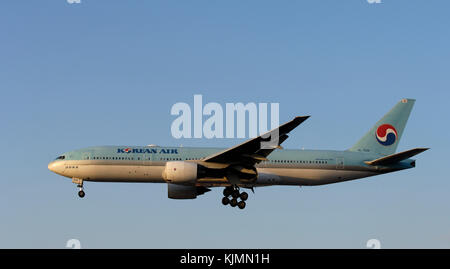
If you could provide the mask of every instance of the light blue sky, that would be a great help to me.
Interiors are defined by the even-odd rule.
[[[80,239],[83,248],[364,248],[370,238],[380,239],[382,248],[450,248],[450,181],[447,173],[449,144],[448,109],[449,98],[450,24],[448,1],[384,0],[382,4],[368,4],[366,0],[278,1],[142,1],[82,0],[81,4],[68,4],[64,1],[0,1],[0,136],[2,172],[0,194],[0,248],[62,248],[70,238]],[[193,94],[203,94],[204,102],[279,102],[281,123],[297,115],[312,115],[284,144],[285,148],[348,149],[386,112],[401,98],[416,98],[417,102],[399,147],[402,151],[418,146],[433,148],[418,157],[417,168],[392,174],[322,187],[277,187],[257,189],[244,212],[220,205],[221,188],[191,201],[168,200],[166,186],[162,184],[114,184],[86,183],[86,196],[82,201],[76,196],[77,188],[70,180],[47,171],[47,164],[62,152],[94,145],[138,145],[231,146],[243,140],[173,139],[170,134],[170,126],[175,117],[170,115],[170,107],[177,102],[193,103]]]

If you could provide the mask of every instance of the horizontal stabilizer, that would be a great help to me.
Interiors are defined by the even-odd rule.
[[[390,155],[377,159],[370,161],[369,161],[364,162],[369,165],[387,165],[394,164],[411,157],[421,153],[429,149],[430,148],[416,148],[410,150]]]

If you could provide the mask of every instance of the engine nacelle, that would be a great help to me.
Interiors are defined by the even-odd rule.
[[[174,183],[192,183],[196,181],[198,177],[198,164],[192,162],[178,161],[174,161],[172,162],[167,162],[165,168],[163,172],[163,177],[167,182]]]
[[[202,195],[206,192],[210,191],[210,189],[203,187],[191,186],[174,184],[168,183],[168,198],[175,199],[195,199],[198,195]]]

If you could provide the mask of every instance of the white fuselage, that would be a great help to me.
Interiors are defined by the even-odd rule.
[[[150,162],[118,161],[68,160],[66,161],[53,162],[49,165],[49,169],[63,176],[76,179],[81,179],[85,181],[110,182],[138,182],[165,183],[163,176],[163,172],[165,168],[165,162]],[[282,185],[319,185],[339,182],[377,175],[379,172],[361,169],[338,169],[335,164],[329,165],[304,165],[292,164],[266,165],[262,164],[257,166],[258,177],[256,181],[250,185],[255,186]],[[217,186],[225,186],[230,185],[226,178],[202,178],[197,181],[196,185],[208,187]]]

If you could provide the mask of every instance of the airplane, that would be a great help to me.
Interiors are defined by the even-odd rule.
[[[412,157],[430,148],[417,148],[395,153],[415,101],[414,99],[402,99],[355,144],[350,149],[342,151],[320,150],[283,149],[281,145],[288,137],[289,133],[310,116],[299,116],[260,136],[248,140],[232,148],[166,147],[153,145],[143,146],[110,146],[90,147],[64,153],[48,164],[48,169],[55,173],[72,179],[79,189],[79,197],[85,197],[84,182],[108,182],[167,183],[168,199],[194,199],[216,187],[223,187],[222,204],[244,209],[249,195],[240,189],[249,189],[253,191],[255,187],[279,185],[300,186],[313,186],[336,183],[384,174],[416,167],[416,162]]]

